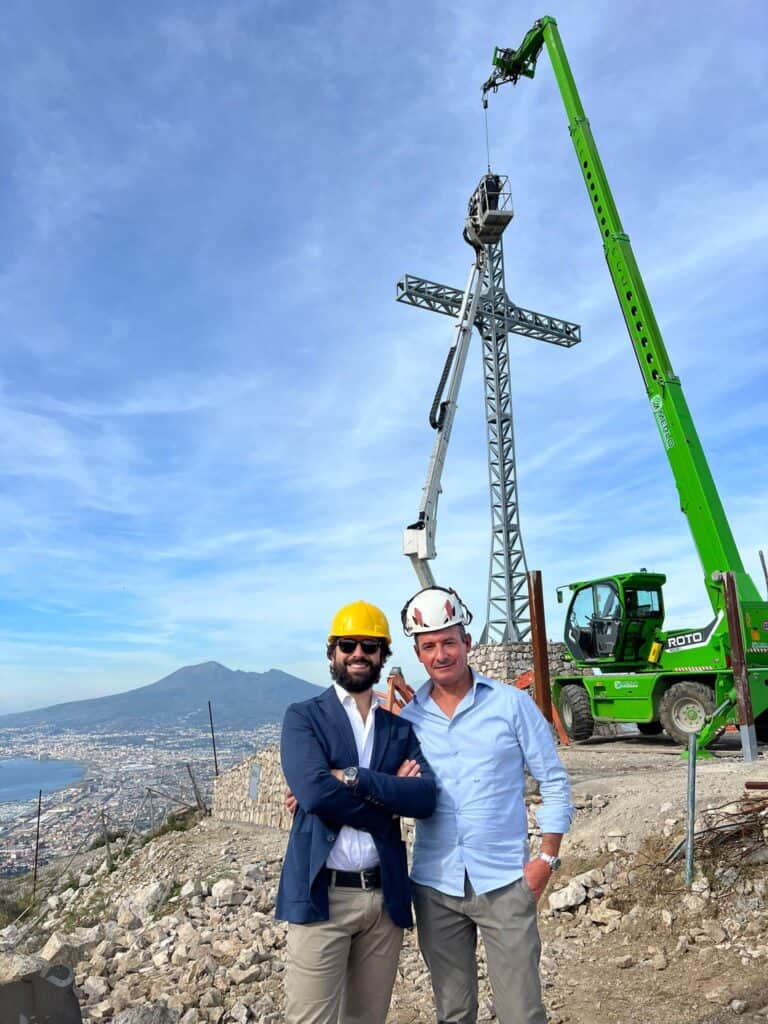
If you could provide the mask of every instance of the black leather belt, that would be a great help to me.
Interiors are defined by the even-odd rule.
[[[366,890],[381,888],[381,873],[380,866],[358,872],[352,872],[326,868],[329,885],[334,886],[356,888]]]

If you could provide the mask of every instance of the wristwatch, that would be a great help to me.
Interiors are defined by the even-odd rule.
[[[553,872],[557,870],[561,867],[561,859],[557,856],[542,852],[538,854],[538,859],[540,859],[547,863],[551,871]]]
[[[343,769],[343,778],[344,784],[350,787],[353,787],[357,784],[359,776],[359,771],[358,767],[354,766]]]

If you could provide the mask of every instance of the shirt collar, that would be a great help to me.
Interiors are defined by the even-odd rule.
[[[335,681],[332,681],[332,685],[341,704],[346,708],[354,705],[354,696]],[[372,695],[372,699],[371,710],[374,710],[382,703],[374,691]]]
[[[430,695],[432,690],[432,682],[429,678],[416,692],[413,699],[413,702],[423,707]],[[470,667],[472,678],[472,688],[475,692],[478,684],[489,687],[491,684],[487,678],[481,675]]]

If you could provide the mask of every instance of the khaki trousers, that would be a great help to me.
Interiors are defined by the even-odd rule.
[[[287,1024],[385,1024],[401,948],[403,930],[393,923],[383,907],[381,889],[365,890],[332,886],[329,890],[330,917],[329,921],[288,925],[287,945],[288,957],[285,983]]]
[[[478,896],[465,877],[465,896],[461,897],[446,895],[430,887],[414,884],[413,888],[419,945],[430,972],[439,1024],[476,1024],[478,1008],[478,988],[476,955],[477,931],[479,927],[486,950],[489,977],[493,994],[495,1011],[500,1024],[546,1024],[546,1015],[542,1004],[539,974],[540,943],[535,899],[525,880],[521,879],[503,888]]]

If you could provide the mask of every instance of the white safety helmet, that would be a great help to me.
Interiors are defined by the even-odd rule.
[[[466,626],[472,622],[472,615],[454,589],[434,586],[423,589],[413,596],[402,609],[401,618],[403,629],[406,636],[436,631],[458,624]]]

